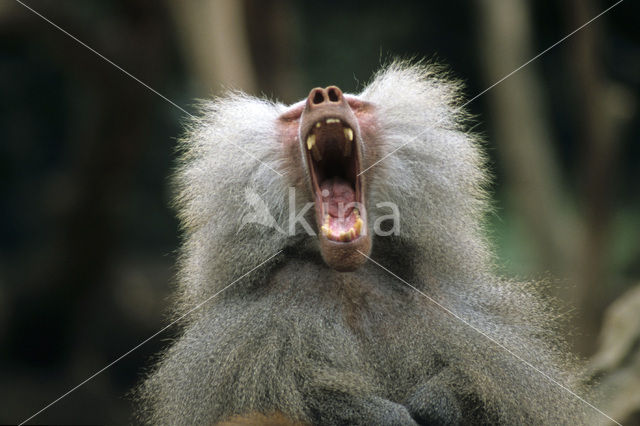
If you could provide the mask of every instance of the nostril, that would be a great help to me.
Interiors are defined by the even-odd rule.
[[[327,88],[328,97],[331,102],[337,102],[341,101],[342,96],[342,92],[336,87],[335,86]]]
[[[314,104],[320,104],[324,102],[325,102],[325,100],[323,92],[321,89],[317,89],[319,90],[316,90],[314,94],[313,93],[312,102]]]

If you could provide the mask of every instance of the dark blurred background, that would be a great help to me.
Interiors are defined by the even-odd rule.
[[[179,239],[167,180],[175,163],[175,142],[186,114],[15,1],[0,1],[0,394],[0,424],[24,420],[167,324],[167,309]],[[588,372],[604,389],[602,408],[619,421],[637,421],[640,408],[630,395],[640,395],[640,125],[638,120],[640,73],[640,3],[627,0],[468,105],[478,119],[473,130],[485,135],[493,173],[495,210],[488,221],[504,273],[544,281],[563,307],[560,322],[574,349],[588,360]],[[334,84],[349,92],[360,91],[380,65],[395,57],[436,59],[465,83],[468,100],[610,6],[614,1],[579,0],[555,1],[492,0],[438,2],[371,0],[364,2],[328,1],[316,2],[278,1],[24,0],[31,7],[187,111],[194,112],[193,102],[234,88],[289,103],[304,97],[312,87]],[[178,330],[171,329],[153,339],[33,419],[34,423],[131,423],[128,391],[138,382],[154,356]]]

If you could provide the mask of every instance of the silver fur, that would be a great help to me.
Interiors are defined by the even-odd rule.
[[[201,116],[191,122],[181,145],[183,153],[177,177],[177,206],[184,233],[176,315],[187,311],[280,250],[285,251],[183,320],[184,330],[139,389],[141,419],[152,424],[210,424],[238,414],[281,412],[292,419],[327,424],[342,421],[352,424],[415,424],[409,416],[423,404],[442,413],[444,423],[578,424],[594,413],[583,402],[371,262],[352,273],[334,272],[321,261],[316,239],[301,232],[291,236],[257,224],[241,226],[246,187],[258,194],[285,230],[288,217],[288,187],[296,187],[298,208],[313,198],[306,180],[299,177],[303,160],[286,156],[278,136],[277,119],[289,107],[235,93],[203,104]],[[489,208],[484,159],[476,137],[465,131],[466,112],[460,111],[459,85],[449,81],[437,67],[396,62],[380,72],[357,98],[376,104],[377,133],[374,140],[364,141],[379,148],[379,159],[403,144],[407,145],[363,174],[368,190],[369,225],[377,220],[376,203],[391,201],[400,206],[401,236],[374,237],[371,257],[561,384],[580,393],[571,372],[572,359],[551,330],[550,311],[536,296],[531,284],[515,282],[494,275],[493,255],[484,237],[483,220]],[[448,405],[451,394],[460,400],[461,413]],[[364,145],[365,167],[376,161]],[[307,222],[316,226],[310,209]]]

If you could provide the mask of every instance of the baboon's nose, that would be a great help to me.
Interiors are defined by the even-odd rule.
[[[329,86],[326,88],[315,88],[310,91],[307,102],[307,106],[311,109],[315,107],[328,105],[333,104],[341,104],[344,100],[342,91],[336,86]]]

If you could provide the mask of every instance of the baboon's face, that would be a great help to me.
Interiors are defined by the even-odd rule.
[[[340,271],[353,271],[367,260],[361,253],[368,255],[371,248],[371,239],[368,224],[366,206],[366,189],[362,175],[366,137],[371,126],[373,106],[354,97],[346,97],[337,86],[324,88],[313,88],[305,102],[295,105],[280,118],[286,130],[282,133],[285,145],[298,144],[301,150],[303,160],[299,167],[306,173],[314,198],[317,230],[322,256],[329,266]]]

